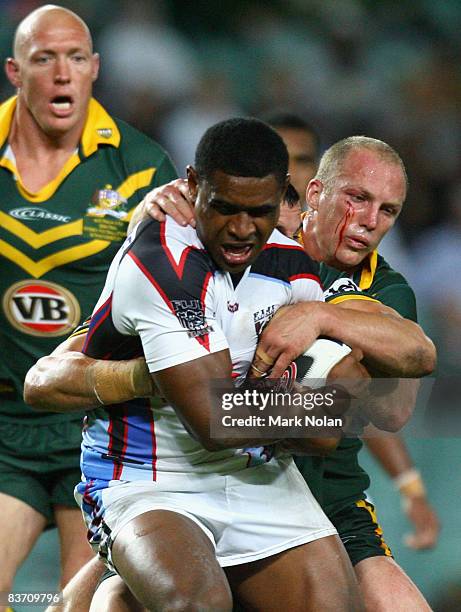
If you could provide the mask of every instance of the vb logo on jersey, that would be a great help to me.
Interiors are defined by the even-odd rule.
[[[13,327],[27,334],[34,336],[41,336],[54,337],[66,335],[76,326],[80,319],[80,308],[76,299],[70,291],[56,284],[44,281],[29,280],[16,283],[5,292],[3,300],[3,308],[8,320]]]

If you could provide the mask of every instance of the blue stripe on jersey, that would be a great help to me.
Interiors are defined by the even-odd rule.
[[[277,278],[256,273],[250,272],[248,275],[249,277],[258,278],[265,281],[268,281],[284,285],[290,287],[290,282]]]
[[[113,480],[114,462],[108,459],[104,459],[101,454],[88,447],[82,446],[81,465],[82,472],[87,479],[106,480],[106,481]],[[143,464],[135,463],[130,463],[125,460],[121,477],[121,481],[140,480],[149,481],[151,482],[155,480],[156,473],[153,472],[153,466],[151,461]]]
[[[138,461],[144,464],[153,464],[156,459],[152,443],[147,446],[146,444],[151,438],[153,418],[152,412],[150,406],[147,408],[134,408],[130,413],[128,417],[128,438],[129,458],[135,461]]]
[[[110,480],[115,479],[125,479],[126,466],[132,466],[138,469],[148,470],[152,473],[146,477],[152,480],[156,480],[156,458],[155,437],[152,412],[147,400],[138,400],[146,402],[146,406],[141,407],[130,404],[124,418],[124,428],[119,431],[120,435],[124,435],[124,439],[114,441],[114,436],[117,429],[112,428],[112,435],[109,434],[110,419],[97,418],[92,422],[90,427],[84,428],[82,448],[81,465],[82,472],[87,479],[94,478]]]
[[[83,444],[82,443],[81,461],[80,459],[81,470],[84,476],[88,479],[92,478],[96,479],[111,480],[112,478],[114,466],[112,461],[102,459],[102,454]]]

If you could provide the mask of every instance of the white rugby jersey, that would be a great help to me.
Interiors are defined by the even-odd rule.
[[[179,226],[169,217],[164,224],[150,220],[143,222],[127,240],[112,263],[103,292],[94,311],[84,350],[91,357],[110,359],[127,359],[144,354],[150,371],[155,372],[229,348],[235,377],[245,375],[252,360],[260,332],[279,307],[301,301],[324,300],[318,273],[318,265],[310,259],[299,245],[275,230],[257,260],[246,270],[235,287],[231,275],[216,268],[193,228]],[[253,464],[249,451],[228,449],[217,452],[208,451],[187,432],[171,407],[152,408],[148,400],[140,399],[90,412],[87,417],[82,446],[82,471],[86,479],[121,480],[146,479],[164,483],[192,474],[225,474]]]

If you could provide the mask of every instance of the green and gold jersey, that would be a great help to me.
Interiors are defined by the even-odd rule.
[[[30,409],[22,400],[23,382],[26,373],[39,357],[50,353],[84,317],[90,314],[103,286],[110,262],[124,239],[132,211],[149,190],[176,177],[176,172],[170,159],[163,149],[144,135],[121,121],[111,118],[95,99],[90,100],[88,115],[79,146],[56,178],[37,193],[30,193],[22,183],[16,168],[14,156],[7,141],[16,102],[15,96],[0,106],[0,354],[0,415],[3,420],[21,420],[25,423],[44,422],[80,417],[75,415],[41,414]]]
[[[383,258],[374,250],[357,271],[350,273],[336,270],[324,264],[320,265],[320,275],[325,291],[325,300],[334,304],[350,299],[361,299],[378,301],[394,309],[405,318],[417,321],[415,295],[403,276],[391,268]],[[358,453],[362,446],[362,441],[354,438],[343,438],[335,452],[323,461],[323,478],[319,479],[319,463],[316,458],[302,457],[296,458],[296,462],[306,480],[327,514],[347,503],[365,498],[365,490],[369,487],[370,481],[368,474],[359,466]]]

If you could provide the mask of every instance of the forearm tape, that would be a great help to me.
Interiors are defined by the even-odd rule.
[[[153,394],[154,390],[150,375],[145,364],[142,360],[114,361],[100,361],[98,360],[87,369],[86,374],[86,380],[87,384],[92,390],[96,398],[101,404],[106,405],[119,403],[131,400],[137,397],[145,397]]]

